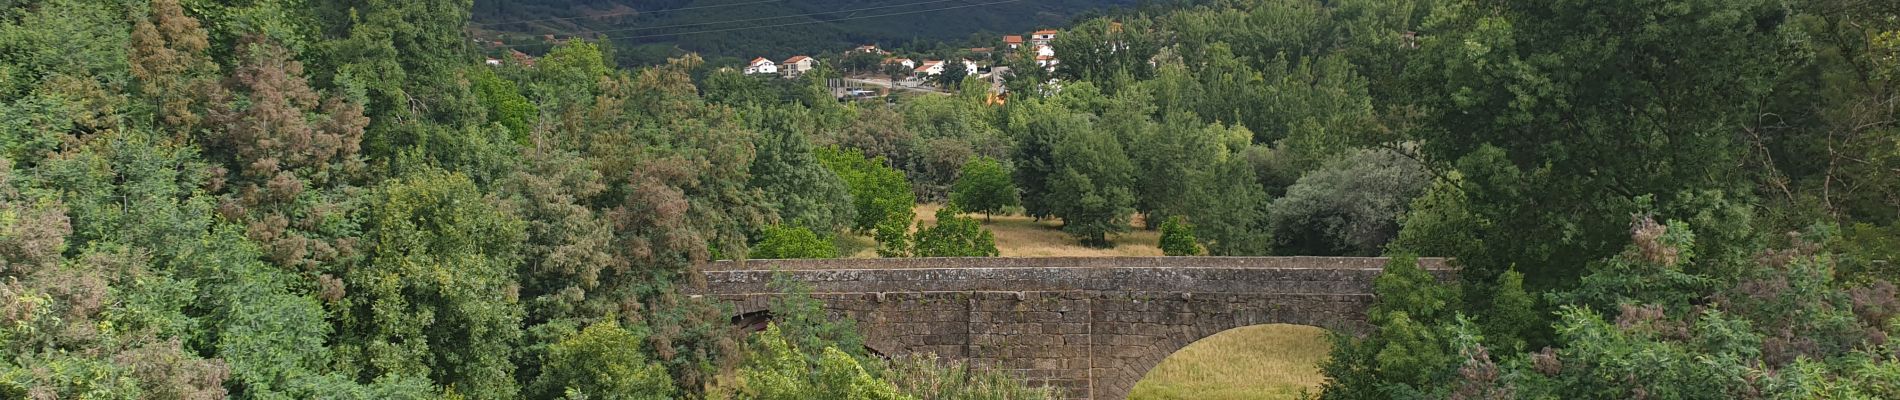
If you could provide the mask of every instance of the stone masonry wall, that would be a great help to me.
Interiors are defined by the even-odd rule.
[[[714,263],[705,269],[707,286],[696,294],[715,296],[731,303],[736,314],[764,310],[777,293],[766,285],[776,270],[806,283],[831,312],[856,319],[869,347],[885,354],[933,354],[1007,371],[1033,384],[1055,387],[1064,398],[1122,400],[1147,371],[1175,351],[1202,338],[1233,328],[1270,323],[1299,324],[1352,332],[1365,330],[1372,283],[1388,260],[1381,258],[1286,257],[1128,257],[1124,258],[977,258],[762,260]],[[1422,259],[1420,263],[1446,280],[1452,275],[1441,259]]]

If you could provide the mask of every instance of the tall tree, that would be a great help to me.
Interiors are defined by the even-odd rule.
[[[1107,235],[1128,231],[1135,199],[1132,187],[1134,170],[1120,143],[1112,133],[1086,129],[1061,138],[1052,155],[1054,171],[1049,181],[1051,214],[1063,220],[1063,229],[1089,246],[1108,247],[1113,245]]]
[[[342,279],[351,293],[339,306],[340,359],[360,381],[367,382],[391,376],[425,377],[474,398],[512,398],[518,392],[513,361],[522,317],[514,275],[524,228],[520,220],[498,209],[466,177],[437,171],[383,183],[377,190],[363,216],[366,230],[364,264],[351,268]]]
[[[1000,161],[986,157],[977,157],[965,163],[953,188],[951,202],[958,207],[968,211],[985,213],[987,222],[990,215],[1007,212],[1009,208],[1019,206],[1020,198],[1016,188],[1010,180],[1010,173]]]
[[[1485,253],[1455,255],[1467,265],[1460,277],[1488,285],[1512,263],[1525,268],[1526,286],[1538,290],[1572,285],[1582,271],[1581,263],[1611,254],[1627,239],[1617,221],[1634,210],[1634,198],[1651,193],[1669,214],[1687,216],[1707,211],[1691,205],[1706,199],[1731,197],[1741,193],[1735,167],[1743,149],[1734,140],[1737,126],[1754,115],[1749,106],[1765,95],[1776,75],[1775,55],[1785,41],[1778,39],[1786,10],[1769,1],[1689,2],[1612,1],[1547,4],[1467,4],[1435,8],[1430,24],[1417,33],[1419,50],[1404,73],[1429,127],[1414,131],[1424,153],[1440,163],[1456,162],[1472,188],[1465,191],[1472,211],[1488,221],[1511,221],[1479,234],[1487,244]],[[1712,232],[1746,230],[1705,225]],[[1712,250],[1727,246],[1710,236]],[[1601,35],[1619,35],[1619,40],[1603,41]],[[1711,256],[1710,264],[1731,260]]]

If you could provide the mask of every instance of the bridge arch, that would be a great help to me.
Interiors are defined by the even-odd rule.
[[[1195,341],[1167,355],[1146,371],[1130,391],[1130,398],[1141,394],[1143,399],[1172,399],[1257,397],[1265,393],[1279,393],[1281,398],[1297,398],[1301,391],[1314,391],[1323,378],[1319,365],[1330,356],[1329,330],[1315,326],[1288,324],[1261,324],[1229,329]]]
[[[1148,370],[1172,353],[1207,336],[1238,327],[1265,324],[1310,325],[1343,332],[1363,332],[1365,309],[1371,304],[1371,284],[1387,261],[1379,258],[1296,257],[1127,257],[1119,258],[941,258],[841,260],[761,260],[715,263],[705,268],[707,286],[696,293],[725,300],[742,314],[766,309],[781,294],[767,285],[778,271],[809,285],[811,292],[833,315],[855,318],[868,346],[898,355],[928,353],[1007,371],[1035,385],[1055,386],[1065,398],[1123,400]],[[1428,259],[1420,262],[1448,280],[1442,260]]]

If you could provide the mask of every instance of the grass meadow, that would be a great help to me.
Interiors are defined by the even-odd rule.
[[[1150,371],[1133,389],[1129,400],[1231,400],[1298,399],[1316,394],[1323,377],[1318,368],[1319,363],[1328,357],[1330,346],[1323,329],[1309,326],[1274,324],[1250,326],[1226,331],[1196,342],[1170,356]]]

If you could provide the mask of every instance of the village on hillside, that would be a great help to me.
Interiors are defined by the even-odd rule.
[[[1053,29],[1043,29],[1024,35],[1005,35],[997,38],[1000,45],[960,48],[947,53],[942,51],[930,53],[885,49],[876,44],[864,44],[837,54],[822,61],[833,65],[832,69],[841,73],[842,77],[827,83],[840,99],[861,99],[885,97],[893,91],[907,91],[937,94],[947,94],[954,91],[965,79],[977,79],[990,82],[992,97],[1000,100],[1005,91],[1003,81],[1008,77],[1009,69],[1003,61],[1011,57],[1026,57],[1038,67],[1053,72],[1058,62],[1052,43],[1059,32]],[[798,78],[818,67],[821,61],[811,55],[793,55],[781,60],[761,56],[750,59],[739,70],[748,75],[777,76],[789,79]]]

